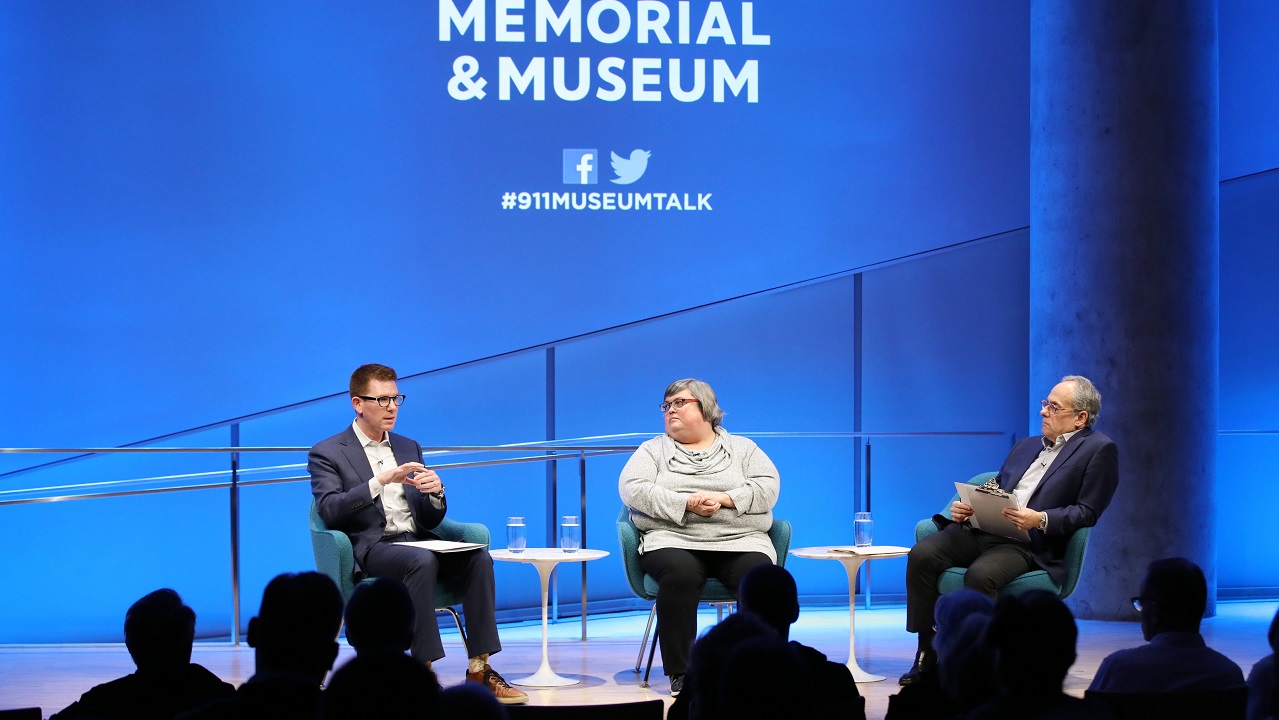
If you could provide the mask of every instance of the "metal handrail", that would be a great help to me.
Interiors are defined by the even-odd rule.
[[[239,488],[308,481],[309,475],[251,480],[239,479],[242,473],[289,469],[303,465],[289,464],[263,468],[240,469],[239,453],[290,452],[308,452],[311,448],[298,446],[264,446],[250,447],[233,445],[225,447],[124,447],[102,448],[0,448],[0,454],[76,454],[78,459],[107,454],[173,454],[210,453],[231,454],[231,470],[152,478],[132,479],[38,488],[20,488],[0,491],[0,496],[65,491],[80,488],[114,486],[227,473],[230,479],[173,486],[89,492],[8,499],[0,499],[0,507],[16,505],[149,495],[197,490],[228,489],[230,493],[231,557],[233,605],[232,643],[238,646],[241,614],[239,586]],[[432,464],[436,469],[453,469],[578,459],[580,518],[584,538],[587,530],[586,493],[587,485],[586,462],[588,458],[631,452],[638,448],[638,444],[579,444],[583,441],[654,437],[651,433],[629,433],[545,441],[535,441],[495,446],[435,446],[422,448],[424,457],[452,454],[494,452],[523,452],[543,448],[544,454],[490,460]],[[912,432],[797,432],[781,431],[735,433],[747,437],[770,438],[828,438],[945,437],[1006,436],[1015,443],[1016,434],[1008,431]],[[582,563],[581,640],[586,640],[587,620],[586,564]],[[866,446],[866,499],[869,507],[870,471],[870,442]],[[231,427],[233,444],[238,441],[238,424]]]

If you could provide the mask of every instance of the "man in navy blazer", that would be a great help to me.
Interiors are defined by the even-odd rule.
[[[489,656],[501,650],[495,619],[495,593],[492,560],[485,549],[440,554],[395,543],[436,538],[430,531],[439,525],[447,510],[444,485],[438,474],[424,465],[421,446],[412,439],[392,433],[404,395],[398,394],[396,371],[382,365],[371,364],[359,367],[350,378],[350,396],[357,417],[351,426],[311,448],[307,465],[317,509],[328,528],[344,531],[352,541],[357,574],[398,579],[408,588],[417,615],[410,654],[427,665],[444,656],[436,618],[434,599],[437,579],[446,578],[461,584],[469,653],[467,680],[486,685],[503,704],[527,703],[528,695],[510,686],[488,663]]]
[[[966,567],[965,586],[994,597],[1000,588],[1020,575],[1038,569],[1045,570],[1056,584],[1063,583],[1065,572],[1063,558],[1070,535],[1079,528],[1094,526],[1109,503],[1118,485],[1118,457],[1116,445],[1109,437],[1092,429],[1101,411],[1101,395],[1089,380],[1081,376],[1066,376],[1041,403],[1042,435],[1023,439],[1012,449],[996,478],[1000,488],[1015,495],[1020,507],[1003,512],[1019,529],[1029,531],[1030,541],[1015,540],[975,529],[967,522],[974,510],[958,500],[952,504],[950,520],[938,515],[933,518],[941,531],[926,537],[910,550],[906,574],[908,631],[919,633],[919,643],[914,665],[899,681],[902,685],[913,683],[936,662],[932,643],[938,577],[948,567]]]

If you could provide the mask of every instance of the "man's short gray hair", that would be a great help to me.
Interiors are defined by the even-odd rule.
[[[710,385],[703,381],[692,378],[686,378],[671,383],[666,390],[663,397],[663,401],[687,388],[697,401],[704,418],[714,427],[719,427],[725,414],[719,406],[714,392]]]
[[[1090,429],[1095,425],[1101,411],[1101,395],[1095,386],[1088,378],[1077,375],[1069,375],[1062,378],[1062,382],[1071,382],[1075,384],[1075,390],[1073,403],[1074,409],[1088,412],[1086,427]]]

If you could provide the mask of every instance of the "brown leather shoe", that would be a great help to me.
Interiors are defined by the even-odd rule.
[[[477,672],[466,672],[466,681],[478,683],[487,687],[501,704],[522,704],[528,702],[529,697],[526,693],[514,688],[499,674],[490,666],[486,666],[484,670]]]

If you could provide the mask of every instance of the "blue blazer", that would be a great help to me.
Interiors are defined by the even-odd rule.
[[[1048,515],[1048,528],[1046,532],[1035,529],[1029,531],[1031,548],[1036,562],[1059,586],[1065,579],[1065,568],[1062,560],[1070,537],[1078,528],[1094,526],[1110,502],[1118,486],[1118,456],[1116,444],[1103,433],[1086,428],[1077,432],[1060,451],[1027,503],[1028,508],[1044,512]],[[1001,489],[1011,493],[1043,448],[1042,436],[1034,436],[1021,440],[1008,455],[996,478]],[[952,521],[939,515],[933,518],[942,527]]]
[[[329,528],[346,532],[352,541],[357,571],[362,572],[362,564],[368,549],[380,539],[386,524],[381,498],[373,499],[367,482],[375,475],[353,428],[348,426],[344,431],[315,445],[307,457],[313,495],[319,514]],[[405,492],[419,536],[424,539],[436,537],[430,531],[439,525],[446,513],[446,500],[439,509],[429,500],[428,493]],[[389,432],[390,445],[397,464],[423,460],[420,444],[409,438]]]

